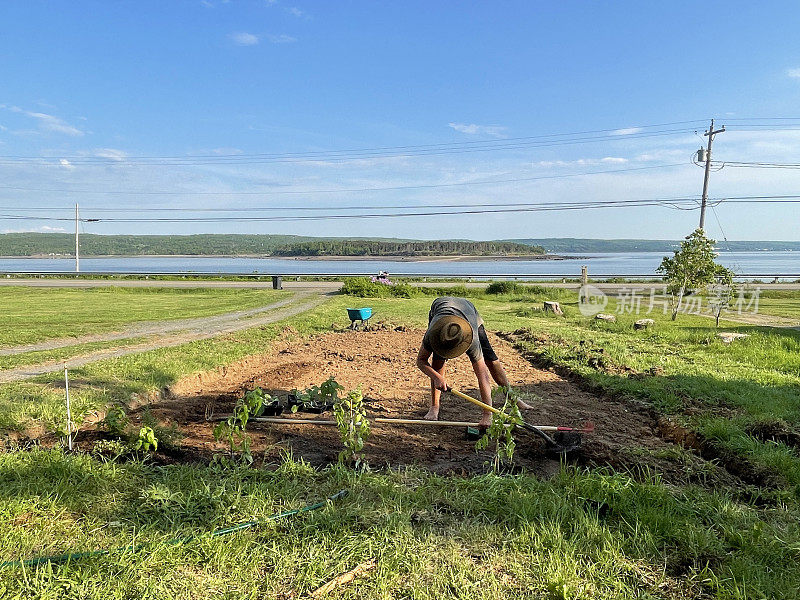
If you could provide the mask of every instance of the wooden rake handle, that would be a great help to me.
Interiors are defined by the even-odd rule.
[[[448,386],[448,391],[459,397],[495,414],[502,415],[509,419],[511,419],[507,414],[500,410],[468,395],[462,393]],[[553,438],[540,429],[523,421],[516,426],[531,432],[540,437],[550,446],[556,448],[562,447]]]

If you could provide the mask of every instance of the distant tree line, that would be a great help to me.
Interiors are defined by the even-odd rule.
[[[208,234],[186,235],[109,235],[81,234],[80,247],[82,256],[127,255],[249,255],[302,256],[371,256],[476,255],[543,254],[544,250],[540,247],[508,242],[436,241],[429,242],[375,239],[337,239],[271,234]],[[0,256],[74,256],[74,238],[72,234],[60,233],[0,233]]]
[[[471,256],[486,255],[498,256],[544,254],[544,249],[540,247],[508,242],[441,241],[394,242],[359,240],[319,240],[290,244],[276,248],[272,253],[277,256],[415,256],[438,255],[448,256],[459,255],[467,255]]]

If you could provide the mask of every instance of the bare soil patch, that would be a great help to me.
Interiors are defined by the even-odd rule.
[[[377,327],[367,331],[332,332],[309,339],[301,339],[288,329],[268,352],[213,371],[195,374],[178,382],[146,406],[159,420],[177,424],[184,435],[180,453],[188,459],[207,458],[226,449],[212,438],[213,423],[205,419],[212,410],[216,415],[230,413],[237,398],[257,386],[276,397],[285,399],[292,389],[319,384],[331,375],[348,390],[361,385],[370,417],[422,418],[429,404],[429,380],[415,368],[415,359],[424,331]],[[536,368],[508,342],[491,333],[490,338],[507,371],[512,387],[542,397],[524,416],[532,424],[577,425],[593,420],[597,432],[585,436],[582,451],[573,459],[583,464],[638,470],[644,465],[673,483],[730,477],[705,460],[662,437],[656,417],[639,408],[585,390],[554,372]],[[468,474],[485,471],[490,452],[477,452],[462,429],[406,426],[374,426],[364,452],[372,467],[418,465],[438,473]],[[285,450],[318,466],[334,463],[342,446],[335,427],[251,423],[252,449],[257,461],[268,463],[278,460]],[[520,432],[515,466],[545,477],[559,470],[559,459],[548,454],[539,440]],[[453,387],[478,397],[477,383],[468,359],[464,357],[448,362],[447,380]],[[442,399],[441,420],[478,421],[480,409],[447,393]]]

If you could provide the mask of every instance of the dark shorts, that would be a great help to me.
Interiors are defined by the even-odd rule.
[[[484,325],[480,325],[478,329],[478,336],[484,360],[488,362],[498,361],[498,357],[491,345],[487,336]],[[433,355],[433,359],[439,361],[445,361],[448,360],[438,355],[434,351]]]

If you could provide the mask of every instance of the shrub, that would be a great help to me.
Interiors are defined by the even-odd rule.
[[[396,283],[389,285],[372,280],[366,277],[350,277],[344,279],[340,292],[351,296],[371,298],[378,298],[395,297],[410,298],[421,294],[420,290],[406,283]]]
[[[489,294],[524,294],[528,291],[527,287],[512,281],[502,281],[500,282],[494,282],[489,285],[485,291]]]

